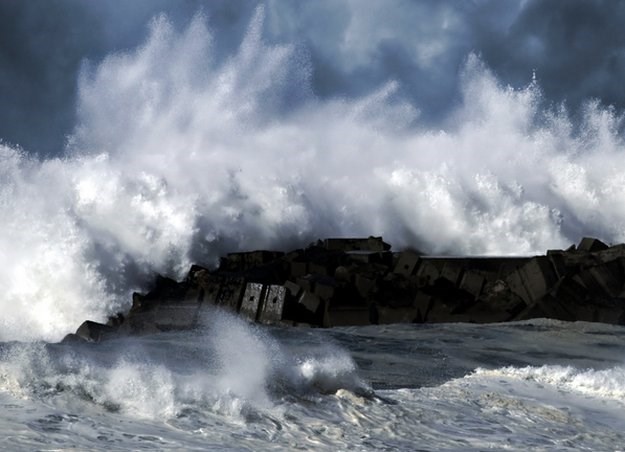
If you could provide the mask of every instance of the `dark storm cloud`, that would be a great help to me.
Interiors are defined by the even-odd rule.
[[[431,123],[439,120],[458,102],[460,70],[470,52],[477,53],[502,82],[516,87],[528,85],[535,69],[546,100],[558,103],[565,101],[573,111],[589,97],[625,109],[625,27],[625,2],[612,0],[470,1],[338,1],[292,2],[267,0],[266,7],[265,38],[273,42],[293,42],[305,49],[311,60],[313,89],[319,97],[365,95],[390,80],[400,81],[401,93],[420,109],[422,122]],[[109,53],[136,47],[146,36],[148,22],[155,15],[163,11],[179,30],[199,11],[203,12],[215,37],[217,59],[228,56],[241,40],[257,2],[249,1],[159,0],[109,1],[65,0],[0,1],[0,138],[42,155],[59,154],[74,125],[77,75],[84,59],[96,63]]]
[[[96,63],[107,54],[135,47],[145,38],[149,21],[162,11],[180,28],[188,24],[194,14],[202,10],[205,2],[190,0],[172,2],[161,0],[109,0],[105,1],[75,0],[5,0],[0,3],[0,139],[41,155],[56,155],[62,152],[66,136],[71,132],[75,122],[75,102],[78,73],[85,58]],[[235,32],[219,41],[223,49],[234,46],[234,35],[243,33],[254,6],[253,2],[246,2],[246,9],[240,7],[241,1],[211,2],[212,25],[227,27]]]
[[[625,107],[625,26],[625,2],[616,0],[570,0],[566,1],[552,0],[529,1],[508,29],[497,30],[483,23],[487,14],[474,15],[475,44],[485,61],[505,82],[518,85],[526,80],[528,70],[535,69],[540,83],[548,99],[557,102],[566,101],[569,106],[574,108],[590,97],[597,98],[606,104],[611,104],[620,109]]]

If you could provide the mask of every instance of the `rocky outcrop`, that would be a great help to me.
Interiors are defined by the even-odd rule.
[[[577,320],[625,324],[625,245],[608,246],[597,239],[583,238],[579,245],[565,250],[550,250],[544,256],[522,257],[443,257],[425,256],[414,250],[395,252],[380,237],[327,239],[305,248],[289,252],[257,251],[230,254],[222,258],[218,269],[211,270],[195,265],[181,282],[158,276],[151,292],[134,295],[132,307],[129,312],[111,319],[107,325],[87,321],[65,340],[99,341],[118,334],[140,334],[196,327],[210,307],[217,306],[259,323],[324,327],[405,322],[423,323],[444,322],[502,322],[542,317],[571,321]]]

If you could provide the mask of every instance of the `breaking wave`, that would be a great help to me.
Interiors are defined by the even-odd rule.
[[[236,419],[243,419],[258,411],[275,410],[285,400],[309,399],[339,391],[368,396],[374,393],[359,376],[356,365],[347,351],[335,345],[326,343],[291,351],[265,331],[227,312],[215,310],[202,331],[163,335],[159,338],[123,339],[100,344],[97,351],[88,344],[76,347],[38,342],[5,344],[0,350],[0,393],[7,393],[20,399],[47,401],[65,398],[67,403],[84,402],[86,407],[98,407],[106,411],[119,412],[146,419],[168,419],[182,417],[187,410],[202,410]]]
[[[613,110],[589,101],[577,126],[563,107],[545,106],[537,80],[520,89],[503,86],[476,55],[468,55],[463,71],[460,104],[436,129],[420,124],[418,108],[402,100],[397,82],[391,81],[363,98],[318,100],[311,89],[311,64],[304,47],[295,44],[269,45],[263,41],[263,8],[258,9],[236,53],[219,63],[212,56],[217,43],[200,14],[179,34],[164,16],[152,21],[146,43],[131,52],[113,54],[94,66],[86,63],[79,77],[78,122],[63,157],[39,161],[8,145],[0,145],[0,252],[2,256],[0,340],[58,340],[87,318],[102,322],[110,314],[128,307],[130,291],[141,288],[153,272],[179,277],[194,262],[212,265],[220,254],[236,250],[300,246],[322,236],[381,235],[397,249],[410,245],[431,253],[528,254],[570,245],[584,235],[594,235],[610,242],[625,242],[625,155],[619,130],[623,118]]]

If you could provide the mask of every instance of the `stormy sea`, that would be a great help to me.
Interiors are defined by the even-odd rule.
[[[540,320],[506,324],[474,325],[470,324],[400,325],[316,329],[260,327],[216,311],[198,331],[162,333],[136,338],[116,339],[96,344],[53,344],[42,342],[4,342],[0,351],[0,417],[1,447],[5,450],[538,450],[621,450],[625,440],[625,367],[621,356],[625,327]]]
[[[612,244],[625,242],[625,149],[622,111],[584,87],[602,84],[609,71],[568,92],[589,97],[568,104],[555,94],[578,73],[563,65],[563,78],[527,65],[519,83],[491,56],[500,42],[466,30],[509,30],[510,36],[539,20],[540,2],[520,2],[505,12],[493,2],[418,2],[398,8],[368,2],[371,11],[349,2],[278,3],[199,2],[136,2],[124,12],[120,2],[67,2],[5,2],[0,10],[13,27],[3,27],[0,88],[7,103],[0,108],[3,135],[0,148],[0,450],[620,450],[625,445],[625,326],[541,319],[501,324],[406,324],[327,328],[261,326],[214,308],[196,329],[115,338],[97,343],[60,343],[86,319],[100,322],[131,307],[133,291],[148,291],[156,273],[180,280],[194,263],[213,269],[225,253],[258,249],[293,250],[320,238],[381,236],[397,250],[414,248],[431,255],[528,256],[566,247],[589,235]],[[5,107],[21,92],[32,94],[19,101],[23,107],[64,93],[58,73],[29,86],[27,74],[10,71],[36,58],[62,58],[52,50],[59,43],[66,53],[87,46],[104,49],[95,32],[117,43],[127,19],[142,9],[150,9],[149,21],[131,26],[142,39],[81,56],[73,72],[62,76],[73,81],[72,112],[43,109],[25,118],[73,122],[61,135],[62,150],[46,150],[59,136],[21,120],[19,107]],[[534,40],[515,39],[515,62],[552,48],[537,34]],[[65,42],[50,40],[64,28],[45,28],[46,17],[82,27]],[[397,45],[394,34],[422,23],[424,38],[409,34],[410,48]],[[563,21],[551,21],[552,32],[575,17],[563,13]],[[480,37],[483,47],[464,49]],[[194,12],[181,20],[183,4]],[[375,72],[366,64],[382,60]],[[600,17],[579,13],[584,20]]]

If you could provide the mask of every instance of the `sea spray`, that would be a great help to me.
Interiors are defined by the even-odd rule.
[[[247,322],[231,314],[215,308],[208,313],[202,330],[129,338],[120,338],[97,344],[48,344],[40,342],[4,344],[0,357],[0,391],[19,398],[47,402],[54,400],[72,400],[84,405],[84,409],[124,414],[143,419],[175,419],[190,411],[202,410],[241,421],[261,413],[273,416],[281,415],[280,407],[287,399],[315,397],[320,394],[333,394],[341,390],[367,395],[372,391],[359,377],[357,367],[345,349],[333,343],[320,344],[300,351],[290,349],[268,330]]]

